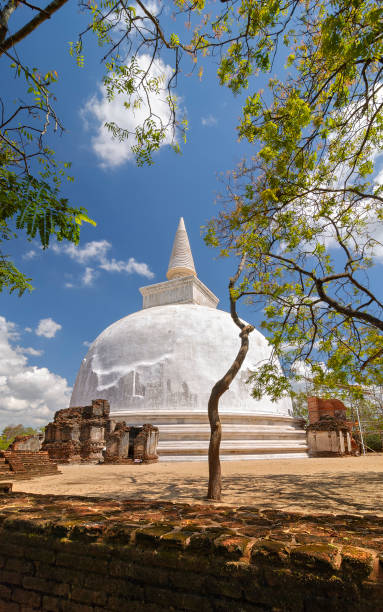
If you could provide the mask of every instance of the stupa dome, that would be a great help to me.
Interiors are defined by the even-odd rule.
[[[171,304],[141,310],[114,323],[101,333],[91,346],[81,366],[72,397],[71,405],[85,405],[93,398],[103,398],[110,402],[113,413],[128,410],[157,410],[206,411],[212,385],[228,370],[240,346],[239,331],[228,313],[205,306],[190,304]],[[256,329],[251,335],[250,347],[245,362],[230,388],[221,398],[220,409],[226,412],[259,413],[290,415],[291,403],[288,398],[275,403],[266,398],[256,402],[251,396],[246,381],[250,371],[255,370],[259,362],[268,358],[271,350],[264,337]]]
[[[141,288],[143,299],[143,309],[127,316],[112,324],[101,333],[92,344],[80,367],[70,402],[71,406],[87,405],[94,399],[106,399],[110,402],[112,418],[133,425],[153,424],[159,426],[160,438],[158,450],[161,459],[202,459],[207,457],[209,434],[207,407],[212,387],[226,372],[231,365],[240,347],[239,329],[233,322],[229,313],[216,309],[219,300],[197,277],[184,222],[181,218],[175,238],[167,275],[170,280]],[[274,403],[265,396],[259,402],[253,399],[246,381],[250,372],[255,370],[260,362],[268,359],[271,350],[263,335],[255,329],[249,340],[249,350],[241,369],[228,390],[220,399],[220,411],[223,424],[222,459],[263,457],[306,456],[305,433],[292,415],[291,399],[286,398]]]

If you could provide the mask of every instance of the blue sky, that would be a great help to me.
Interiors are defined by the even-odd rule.
[[[51,418],[54,411],[68,405],[70,390],[89,343],[111,323],[141,308],[140,286],[165,280],[173,240],[180,216],[184,217],[199,278],[221,299],[220,307],[228,310],[227,284],[234,265],[228,261],[217,261],[217,254],[204,245],[200,228],[216,213],[215,196],[220,191],[219,174],[233,168],[250,148],[236,141],[235,127],[240,114],[241,100],[217,85],[216,65],[205,63],[202,81],[196,75],[180,79],[177,92],[190,124],[187,144],[183,146],[181,155],[175,154],[169,146],[162,147],[151,167],[137,167],[133,159],[128,159],[127,147],[111,140],[100,127],[108,110],[102,102],[100,87],[103,72],[99,62],[101,52],[93,42],[85,50],[85,67],[77,68],[68,51],[68,44],[84,26],[85,21],[71,1],[18,47],[19,56],[30,66],[37,66],[44,72],[55,68],[60,76],[55,90],[58,113],[65,127],[65,134],[49,140],[59,159],[71,161],[75,182],[65,186],[64,191],[74,205],[85,205],[98,227],[84,226],[78,253],[65,244],[42,251],[36,242],[29,243],[21,237],[6,246],[6,250],[25,273],[33,279],[34,291],[19,298],[15,295],[1,294],[2,338],[0,346],[3,357],[3,374],[9,382],[0,389],[0,427],[9,423],[42,424]],[[8,61],[3,59],[1,66],[3,77],[9,80]],[[20,83],[16,79],[10,83],[15,96],[20,93]]]
[[[232,169],[251,150],[248,145],[238,142],[235,131],[244,97],[236,97],[217,84],[215,63],[205,61],[202,81],[197,75],[181,78],[177,90],[190,125],[187,144],[182,147],[182,155],[177,155],[167,146],[162,147],[151,167],[137,167],[124,144],[112,142],[101,125],[118,111],[103,103],[100,87],[103,72],[99,61],[102,53],[93,40],[85,49],[85,67],[77,68],[68,51],[68,45],[85,26],[86,20],[78,11],[76,2],[70,2],[17,48],[18,52],[30,67],[37,66],[44,72],[54,69],[58,71],[59,81],[55,89],[58,113],[65,127],[65,134],[49,140],[59,159],[71,161],[75,182],[65,186],[64,191],[74,205],[85,206],[98,227],[84,226],[78,251],[63,243],[42,252],[37,242],[28,243],[22,237],[6,246],[6,250],[25,273],[33,278],[34,291],[19,298],[15,295],[1,294],[0,323],[0,428],[9,423],[43,424],[52,418],[54,411],[68,405],[72,385],[88,344],[107,326],[142,307],[139,286],[164,281],[173,240],[180,216],[184,217],[199,278],[220,298],[220,308],[228,310],[227,284],[235,264],[227,260],[217,260],[217,253],[206,247],[201,236],[201,228],[217,211],[214,198],[221,189],[218,176]],[[260,320],[258,314],[240,305],[239,314],[255,323]],[[9,82],[8,60],[2,58],[0,82]],[[20,92],[20,82],[12,79],[9,91],[16,97]],[[260,79],[257,88],[265,84]]]

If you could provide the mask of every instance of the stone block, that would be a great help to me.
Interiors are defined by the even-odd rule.
[[[378,559],[376,553],[358,547],[350,546],[343,546],[341,553],[342,560],[341,563],[341,570],[345,580],[358,581],[366,580],[374,571],[378,565]]]
[[[20,606],[18,603],[9,601],[5,601],[0,598],[0,610],[6,612],[20,612]]]
[[[322,542],[324,543],[307,544],[299,546],[293,547],[290,554],[293,564],[300,567],[303,567],[307,570],[313,570],[321,572],[328,572],[332,573],[339,570],[342,560],[339,548],[337,546]]]
[[[4,584],[0,584],[0,600],[9,600],[11,596],[11,589],[5,585]]]
[[[12,600],[20,604],[27,605],[33,608],[37,609],[41,609],[41,594],[32,591],[28,591],[20,588],[15,588],[12,593]]]
[[[262,564],[281,565],[289,562],[289,548],[286,544],[286,542],[268,539],[261,539],[252,546],[250,553],[250,562],[256,564]]]

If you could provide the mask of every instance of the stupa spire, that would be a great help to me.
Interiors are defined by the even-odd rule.
[[[183,217],[181,217],[179,222],[174,241],[168,268],[167,275],[168,280],[194,275],[197,276],[189,241],[185,226]]]

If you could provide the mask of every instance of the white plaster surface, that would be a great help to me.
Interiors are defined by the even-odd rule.
[[[112,412],[133,411],[137,414],[165,410],[173,412],[206,412],[208,400],[212,386],[229,368],[240,346],[239,330],[234,324],[229,313],[204,306],[191,304],[172,304],[144,309],[132,314],[114,323],[101,333],[91,346],[80,368],[70,402],[71,406],[87,405],[94,399],[101,398],[109,400]],[[270,350],[266,340],[256,329],[250,336],[250,347],[245,362],[230,388],[221,398],[220,409],[221,413],[264,414],[287,416],[291,414],[291,400],[286,398],[275,403],[266,398],[256,402],[250,395],[250,388],[245,383],[250,371],[256,369],[258,363],[268,358]]]
[[[186,276],[191,274],[196,275],[195,267],[188,237],[183,219],[181,216],[175,237],[172,250],[167,273],[167,278],[170,279]]]
[[[160,306],[170,304],[182,304],[189,303],[216,308],[220,300],[195,276],[188,276],[143,287],[139,289],[143,297],[143,309],[151,307]]]

